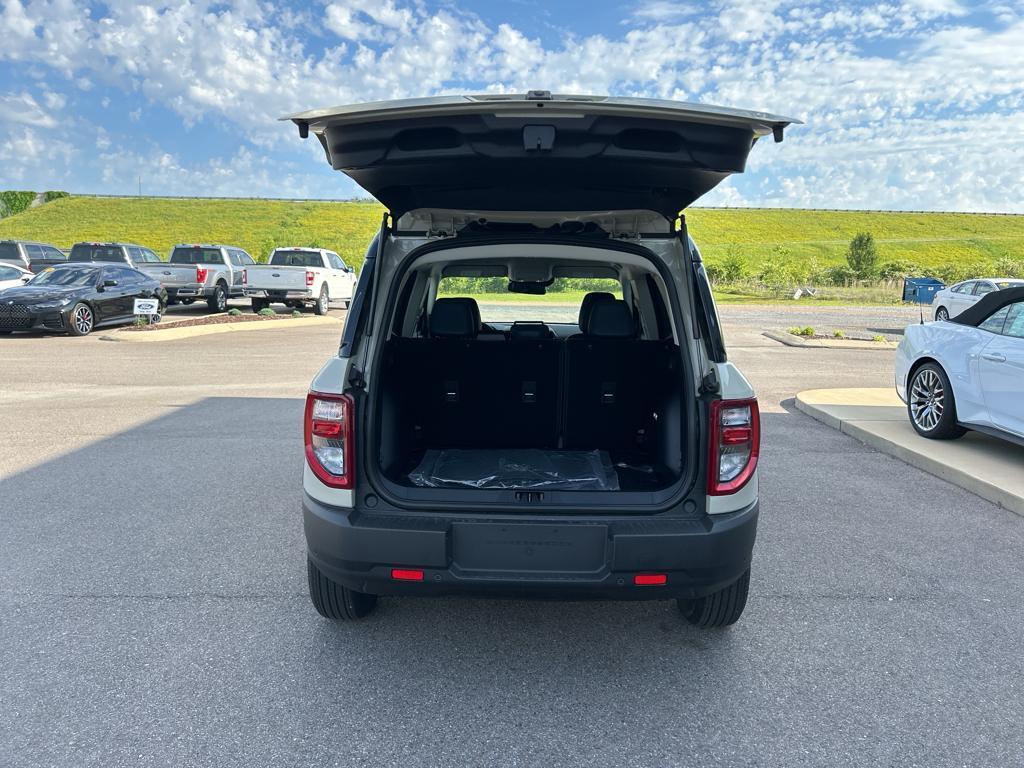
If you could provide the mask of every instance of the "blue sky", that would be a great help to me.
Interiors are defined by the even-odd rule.
[[[515,0],[468,3],[386,0],[155,3],[0,0],[0,188],[63,189],[79,193],[136,193],[140,175],[147,194],[340,198],[361,194],[347,178],[328,169],[316,142],[300,142],[293,128],[275,120],[290,111],[349,102],[457,92],[547,90],[653,96],[773,111],[803,118],[807,125],[791,129],[784,144],[755,147],[746,175],[732,178],[703,201],[713,205],[1024,212],[1024,134],[1024,5],[1019,1],[926,0],[843,3],[814,0],[744,0],[557,3]]]

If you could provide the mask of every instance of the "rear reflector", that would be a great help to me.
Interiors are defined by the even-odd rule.
[[[406,581],[424,581],[424,573],[422,570],[414,569],[400,569],[394,568],[391,572],[392,579]]]
[[[665,585],[667,582],[667,574],[636,574],[634,577],[634,585],[641,586],[646,586]]]

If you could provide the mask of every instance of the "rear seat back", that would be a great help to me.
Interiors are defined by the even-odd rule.
[[[668,361],[667,342],[637,340],[633,314],[623,301],[600,301],[593,305],[584,335],[571,337],[566,343],[565,420],[564,444],[568,449],[631,449],[641,444],[653,428],[653,414],[665,381]]]

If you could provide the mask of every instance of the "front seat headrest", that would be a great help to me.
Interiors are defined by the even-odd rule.
[[[592,308],[587,330],[587,335],[591,337],[606,338],[632,338],[636,335],[633,315],[627,304],[623,301],[614,299],[610,301],[598,301]]]
[[[478,335],[481,324],[479,308],[475,300],[470,298],[441,298],[435,300],[433,308],[431,312],[429,324],[430,336],[435,337],[464,338],[474,338]]]
[[[614,294],[607,292],[591,292],[584,295],[580,308],[578,323],[581,332],[586,333],[591,314],[593,307],[596,303],[615,299]]]

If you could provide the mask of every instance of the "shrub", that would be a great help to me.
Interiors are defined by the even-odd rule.
[[[888,280],[898,280],[909,276],[920,275],[924,270],[919,266],[911,261],[903,260],[896,260],[883,263],[879,268],[878,275],[881,279]]]
[[[303,316],[303,314],[300,310],[296,309],[292,311],[291,316],[294,318],[298,318]]]
[[[815,334],[815,328],[808,326],[804,327],[792,327],[788,329],[788,333],[796,336],[809,337],[813,337]]]
[[[272,308],[266,307],[262,309],[256,314],[263,316],[268,317],[272,316],[276,316],[276,311]]]
[[[787,261],[771,258],[764,262],[757,276],[758,280],[766,287],[778,290],[788,288],[806,281],[808,273],[806,266],[797,262]]]
[[[853,269],[845,265],[836,265],[823,269],[821,282],[829,285],[838,286],[848,285],[858,278]]]
[[[884,335],[877,334],[873,336],[873,341],[876,342],[886,342],[887,340]]]
[[[994,277],[1005,277],[1024,278],[1024,261],[1014,259],[1007,255],[999,258],[992,264],[992,272]]]
[[[0,218],[15,215],[23,212],[29,208],[31,204],[35,199],[37,193],[30,191],[17,191],[10,190],[0,192]]]
[[[229,310],[227,314],[231,316],[238,316],[242,315],[242,311],[237,308],[233,308]]]
[[[875,275],[877,270],[878,253],[872,235],[868,232],[862,232],[854,236],[850,243],[846,256],[848,265],[859,279],[869,279]]]
[[[745,263],[737,253],[730,251],[722,261],[720,267],[722,274],[722,279],[726,282],[737,282],[742,280],[747,277],[747,268]]]
[[[69,193],[65,191],[56,191],[52,190],[44,192],[43,197],[43,202],[50,202],[57,199],[70,197]]]
[[[835,330],[833,333],[833,337],[837,339],[844,339],[845,337],[845,333],[841,330]]]

